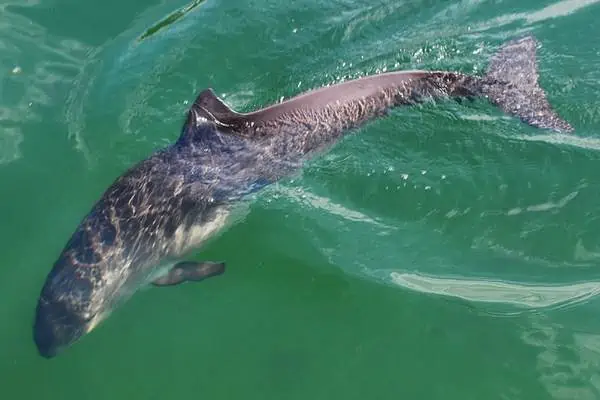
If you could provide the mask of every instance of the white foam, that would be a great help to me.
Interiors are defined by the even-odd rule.
[[[584,137],[566,134],[560,134],[555,134],[523,135],[514,136],[514,138],[527,141],[543,142],[552,144],[567,145],[580,148],[592,150],[600,150],[600,139],[593,137]]]
[[[600,293],[600,282],[596,281],[562,285],[530,285],[497,281],[425,276],[413,273],[390,272],[389,276],[394,284],[416,291],[438,295],[454,297],[469,301],[478,302],[511,304],[519,307],[530,308],[550,307],[562,304],[570,304],[585,300]]]
[[[299,202],[305,203],[315,208],[321,209],[348,220],[356,222],[364,222],[380,226],[384,225],[363,213],[345,207],[339,204],[333,202],[327,198],[310,193],[301,188],[290,189],[280,185],[278,191],[289,198]]]
[[[526,212],[540,212],[563,208],[572,200],[578,195],[579,191],[574,191],[555,202],[550,201],[538,204],[534,204],[523,208],[519,207],[513,208],[507,211],[505,215],[512,216],[517,215]]]

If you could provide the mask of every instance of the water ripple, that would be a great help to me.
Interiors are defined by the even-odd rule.
[[[323,210],[333,215],[339,216],[346,220],[354,222],[363,222],[383,227],[387,227],[387,226],[367,215],[355,210],[350,209],[339,204],[334,203],[330,199],[313,194],[301,188],[291,189],[279,184],[277,191],[285,196],[289,199],[316,209]]]
[[[46,33],[45,29],[28,18],[18,14],[18,9],[6,4],[0,8],[0,48],[4,54],[0,64],[0,86],[3,98],[0,107],[0,117],[3,127],[0,136],[0,165],[16,161],[21,157],[21,145],[25,139],[24,126],[31,122],[38,122],[42,121],[41,110],[62,101],[57,96],[58,85],[68,83],[81,67],[86,53],[89,49],[84,44],[72,39],[56,38]]]
[[[538,379],[548,392],[550,398],[560,400],[583,399],[597,399],[600,394],[600,336],[595,332],[578,331],[567,325],[551,321],[548,316],[542,314],[532,315],[530,325],[524,328],[521,337],[523,342],[538,350],[536,368],[539,375]]]

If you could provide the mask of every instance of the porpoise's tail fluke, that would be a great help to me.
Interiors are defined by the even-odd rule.
[[[550,129],[560,132],[570,132],[574,130],[569,123],[558,116],[552,109],[543,90],[538,83],[538,72],[536,54],[537,41],[531,36],[526,36],[506,42],[492,58],[488,66],[487,73],[481,82],[481,90],[491,102],[501,108],[504,112],[518,117],[527,124],[537,127]]]

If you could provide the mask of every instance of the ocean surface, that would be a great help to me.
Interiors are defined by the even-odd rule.
[[[0,399],[258,399],[600,399],[600,25],[599,0],[534,1],[264,0],[132,1],[5,0],[0,9]],[[541,42],[538,51],[540,82],[556,111],[576,128],[574,134],[557,134],[525,125],[482,100],[461,103],[444,101],[394,111],[354,132],[298,173],[257,194],[243,219],[193,255],[194,260],[226,261],[226,274],[203,282],[140,291],[93,332],[51,361],[38,356],[31,334],[35,305],[46,275],[82,217],[112,181],[130,166],[176,139],[191,101],[208,86],[236,110],[250,111],[313,88],[369,74],[402,69],[450,70],[483,74],[489,58],[505,40],[531,33]]]

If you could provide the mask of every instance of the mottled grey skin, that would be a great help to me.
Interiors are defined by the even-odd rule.
[[[393,106],[414,104],[432,98],[481,96],[533,126],[571,132],[572,127],[553,112],[538,85],[534,38],[526,37],[506,44],[491,61],[486,76],[477,77],[448,72],[395,72],[367,77],[319,89],[252,113],[242,114],[232,111],[209,90],[202,92],[191,108],[179,140],[131,168],[111,185],[76,229],[47,278],[39,299],[34,328],[34,338],[40,355],[51,358],[90,331],[116,307],[144,285],[168,286],[221,274],[225,268],[223,263],[177,263],[222,229],[237,205],[249,194],[299,169],[304,161],[335,143],[341,136],[371,119],[382,116]]]

